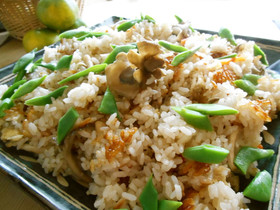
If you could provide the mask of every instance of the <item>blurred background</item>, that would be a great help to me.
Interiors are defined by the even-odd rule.
[[[139,18],[141,13],[152,17],[158,22],[177,23],[173,15],[177,15],[186,21],[190,21],[193,28],[214,31],[218,31],[222,26],[230,29],[233,34],[280,41],[280,0],[76,0],[80,13],[80,19],[88,26],[92,26],[103,21],[112,16],[117,16],[132,19]],[[26,51],[23,46],[22,38],[28,30],[42,26],[38,21],[35,14],[36,6],[39,0],[0,0],[0,32],[0,68],[12,63],[19,59]],[[6,176],[0,173],[0,209],[46,209],[34,196],[31,196]],[[31,12],[34,17],[29,20],[25,20]],[[14,6],[17,2],[20,6]]]

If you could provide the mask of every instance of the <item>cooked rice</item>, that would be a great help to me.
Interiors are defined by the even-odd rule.
[[[9,147],[31,151],[38,155],[38,161],[46,171],[61,180],[61,176],[72,176],[73,172],[66,162],[62,147],[56,143],[58,121],[70,107],[75,107],[79,113],[73,134],[75,139],[73,147],[84,172],[91,176],[93,180],[89,185],[87,194],[97,195],[97,199],[92,203],[96,209],[111,209],[117,207],[132,209],[141,209],[139,197],[149,177],[153,174],[153,182],[159,194],[159,199],[183,201],[184,208],[207,209],[244,209],[250,201],[244,197],[242,192],[233,191],[235,176],[232,172],[236,170],[232,158],[242,145],[257,147],[263,140],[260,134],[267,129],[264,123],[276,117],[276,113],[280,106],[280,82],[266,74],[260,80],[255,96],[248,96],[246,92],[234,86],[230,79],[229,74],[234,78],[239,78],[246,73],[251,73],[264,68],[259,59],[254,56],[253,47],[255,42],[237,39],[238,48],[231,45],[226,40],[215,35],[212,42],[206,41],[212,35],[190,31],[188,24],[180,25],[155,24],[144,21],[125,32],[118,32],[115,26],[103,26],[94,30],[110,33],[110,36],[94,37],[79,41],[75,38],[62,40],[60,45],[51,48],[46,46],[43,59],[46,63],[56,62],[64,55],[73,54],[73,59],[69,70],[53,72],[43,67],[38,67],[36,71],[28,75],[28,79],[35,78],[47,75],[46,79],[39,88],[17,100],[15,107],[8,111],[6,116],[0,120],[2,141]],[[163,69],[164,76],[148,85],[132,99],[115,95],[117,104],[122,120],[117,119],[117,114],[107,115],[101,114],[98,110],[106,88],[106,75],[92,73],[75,81],[67,83],[69,87],[62,96],[45,106],[22,106],[25,100],[38,96],[45,95],[59,87],[58,82],[72,74],[103,62],[112,49],[111,44],[119,45],[138,42],[144,40],[166,40],[175,44],[183,43],[186,48],[190,49],[202,46],[196,54],[177,67],[171,67],[170,62],[175,53],[161,48],[166,65]],[[192,103],[213,103],[213,102],[235,108],[240,112],[236,115],[216,116],[209,117],[215,130],[213,132],[197,129],[187,124],[170,106],[182,106]],[[182,154],[185,148],[208,143],[229,149],[232,154],[220,164],[205,164],[183,159]],[[214,55],[227,55],[236,52],[243,60],[226,64],[214,58]],[[108,158],[108,148],[114,139],[125,141],[124,148]],[[256,171],[256,164],[250,167],[249,174],[254,175]],[[1,85],[0,96],[6,91],[8,85]],[[221,77],[227,71],[228,77]]]

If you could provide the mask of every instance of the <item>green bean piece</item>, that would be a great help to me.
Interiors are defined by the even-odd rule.
[[[255,85],[258,85],[258,81],[262,76],[254,74],[246,74],[244,75],[243,75],[242,79],[244,80],[248,80],[249,81]]]
[[[141,17],[142,20],[147,20],[148,22],[155,23],[156,22],[151,16],[147,15],[143,16],[145,17]]]
[[[240,80],[235,80],[234,83],[237,87],[243,90],[248,93],[249,96],[253,96],[254,95],[257,88],[256,87],[253,83],[248,80],[238,79]]]
[[[41,63],[37,65],[48,69],[52,71],[56,70],[56,65],[52,63]]]
[[[269,64],[267,60],[266,54],[263,52],[259,46],[255,44],[254,47],[254,56],[259,56],[260,54],[261,58],[260,60],[264,65],[268,66]]]
[[[104,62],[104,63],[109,64],[113,63],[116,59],[116,57],[120,52],[124,52],[126,53],[131,49],[135,49],[138,47],[134,45],[124,45],[122,46],[116,46],[112,51],[107,57]]]
[[[270,149],[262,149],[250,147],[242,147],[239,151],[235,158],[234,162],[236,166],[240,169],[243,174],[246,175],[248,169],[252,162],[262,159],[271,157],[274,153],[274,150]]]
[[[105,69],[107,65],[108,64],[97,64],[99,65],[95,65],[89,68],[74,74],[64,79],[57,83],[60,85],[64,84],[71,81],[79,79],[81,77],[87,76],[90,72],[99,73],[100,73],[105,70]]]
[[[21,80],[17,82],[10,86],[4,93],[1,98],[1,100],[3,100],[7,98],[10,98],[14,93],[14,92],[18,87],[26,82],[26,80]]]
[[[153,184],[152,180],[152,176],[151,176],[148,181],[139,197],[140,202],[143,208],[143,210],[157,210],[158,208],[158,193]]]
[[[12,71],[13,73],[17,73],[25,69],[25,68],[28,64],[32,62],[35,56],[36,49],[34,49],[34,50],[22,56],[16,63]]]
[[[183,62],[195,54],[200,48],[200,47],[197,48],[193,50],[191,50],[185,51],[180,53],[174,57],[171,63],[171,65],[176,66]]]
[[[65,56],[61,57],[56,66],[56,70],[69,69],[72,59],[73,55],[63,55]]]
[[[267,202],[270,200],[272,187],[272,178],[270,174],[270,173],[265,170],[262,171],[257,173],[253,180],[250,183],[245,189],[243,192],[244,196],[245,196],[252,199],[263,202]]]
[[[229,29],[225,28],[221,28],[219,31],[219,36],[222,38],[226,38],[232,45],[236,46],[237,44],[235,41],[234,35],[231,33]]]
[[[234,54],[223,56],[216,59],[221,60],[231,58],[235,58],[237,55],[237,53],[232,53]]]
[[[67,86],[63,86],[44,96],[37,97],[30,99],[26,101],[25,102],[26,105],[31,106],[43,106],[47,104],[52,104],[52,98],[56,99],[61,96],[63,95],[65,89],[69,87]]]
[[[207,144],[203,144],[205,145],[202,145],[186,148],[183,153],[183,156],[188,159],[193,160],[204,163],[215,164],[221,163],[228,155],[229,154],[229,150],[223,148],[218,146]]]
[[[16,76],[13,83],[15,83],[21,80],[22,80],[26,73],[26,71],[27,70],[23,69],[19,71]]]
[[[118,110],[115,99],[109,88],[107,88],[103,98],[101,102],[100,107],[99,106],[98,111],[104,114],[110,114],[117,113],[118,118],[120,119],[120,117],[118,111]]]
[[[191,26],[189,24],[189,29],[193,32],[195,32],[195,29]]]
[[[5,98],[5,99],[1,101],[0,106],[0,118],[4,117],[6,115],[5,111],[9,109],[14,106],[14,104],[13,100],[9,98]]]
[[[72,39],[74,37],[78,38],[83,36],[89,33],[90,32],[86,30],[74,29],[73,30],[69,30],[64,32],[59,35],[60,40],[61,39],[65,38],[66,39]]]
[[[177,210],[183,203],[181,202],[170,200],[159,200],[158,205],[158,210]]]
[[[34,72],[36,68],[40,65],[43,59],[41,58],[40,58],[34,62],[29,63],[25,68],[26,73],[30,73]]]
[[[199,112],[184,108],[178,107],[171,107],[171,108],[183,117],[184,120],[189,124],[196,128],[197,128],[209,131],[213,131],[213,128],[209,119],[208,116],[203,114]]]
[[[170,43],[166,41],[161,40],[157,43],[159,43],[159,45],[169,50],[176,52],[181,52],[188,51],[188,49],[184,47],[179,45],[175,45]]]
[[[86,34],[85,35],[78,38],[77,39],[78,41],[82,41],[87,38],[98,37],[100,37],[104,35],[110,35],[108,33],[102,32],[90,32]]]
[[[59,121],[57,131],[57,141],[58,145],[60,145],[66,136],[71,130],[75,124],[75,123],[79,116],[78,112],[76,111],[74,107],[71,107],[67,112]]]
[[[182,18],[181,18],[177,15],[175,15],[175,17],[179,24],[185,23],[184,22]]]
[[[238,110],[235,109],[231,107],[223,105],[217,104],[192,104],[184,106],[184,108],[199,112],[206,115],[228,115],[237,114],[239,113]]]
[[[139,23],[143,20],[139,19],[133,19],[135,20],[131,20],[123,23],[118,26],[117,29],[119,31],[126,31],[136,24],[137,23]]]
[[[11,97],[12,101],[13,100],[17,99],[31,92],[39,86],[40,86],[43,81],[45,80],[46,76],[43,76],[43,77],[30,80],[27,82],[26,82],[20,86],[19,87],[14,93]]]

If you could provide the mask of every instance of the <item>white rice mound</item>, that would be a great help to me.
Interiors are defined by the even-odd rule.
[[[30,151],[37,154],[38,160],[46,172],[56,176],[70,176],[75,174],[65,159],[69,158],[63,152],[63,146],[70,138],[74,138],[73,148],[78,165],[92,180],[88,188],[87,194],[97,195],[96,200],[91,201],[96,209],[126,208],[136,210],[142,208],[138,198],[149,178],[153,175],[153,182],[159,194],[159,199],[182,201],[184,208],[205,209],[246,209],[246,203],[250,202],[238,189],[238,177],[232,172],[238,172],[232,161],[241,146],[259,147],[263,139],[260,134],[267,129],[265,123],[276,117],[276,113],[280,107],[280,82],[266,74],[258,56],[254,56],[254,42],[237,39],[237,46],[232,46],[227,40],[216,35],[209,41],[211,35],[190,31],[188,23],[179,25],[157,24],[144,21],[125,32],[117,32],[116,25],[100,27],[94,30],[109,33],[105,36],[89,38],[78,42],[76,38],[62,40],[60,45],[52,48],[45,47],[44,62],[56,62],[64,55],[73,55],[70,69],[65,71],[52,71],[40,66],[35,72],[27,75],[27,79],[48,75],[40,87],[16,101],[16,106],[6,112],[6,116],[0,120],[1,132],[1,139],[9,147]],[[67,83],[68,87],[62,96],[45,106],[24,106],[24,101],[34,97],[44,95],[60,87],[57,83],[68,76],[97,64],[101,64],[112,50],[110,44],[121,45],[140,42],[144,40],[156,42],[163,40],[192,49],[202,46],[193,56],[177,67],[172,66],[170,62],[176,53],[162,48],[162,56],[165,60],[165,67],[161,69],[165,75],[145,87],[132,100],[116,94],[115,97],[122,120],[117,119],[117,114],[107,115],[97,112],[107,86],[105,74],[92,73],[77,80]],[[220,116],[209,116],[214,131],[200,130],[186,123],[181,116],[171,109],[171,106],[183,106],[192,103],[217,103],[237,109],[240,114]],[[182,155],[185,148],[202,144],[212,144],[228,149],[231,153],[221,164],[206,164],[184,159]],[[79,115],[73,131],[67,136],[62,145],[56,143],[58,121],[70,107],[75,107]],[[256,73],[265,74],[259,81],[258,89],[255,95],[251,96],[235,86],[227,75],[237,79],[248,73]],[[237,58],[225,62],[215,58],[237,52]],[[256,162],[249,170],[249,175],[255,175],[258,170]],[[0,96],[7,90],[7,84],[0,87]]]

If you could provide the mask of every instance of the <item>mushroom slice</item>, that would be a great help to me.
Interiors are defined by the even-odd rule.
[[[72,152],[72,150],[75,138],[75,136],[73,133],[67,137],[66,138],[63,145],[63,153],[66,161],[73,174],[72,175],[75,180],[80,184],[83,186],[88,187],[89,183],[92,182],[92,178],[88,175],[83,170],[78,160],[74,155]]]
[[[126,97],[131,98],[135,97],[138,92],[140,87],[138,82],[134,79],[133,75],[135,70],[132,67],[129,61],[128,60],[126,53],[121,53],[117,54],[116,61],[112,64],[108,65],[105,71],[106,76],[107,80],[107,84],[112,92]]]

